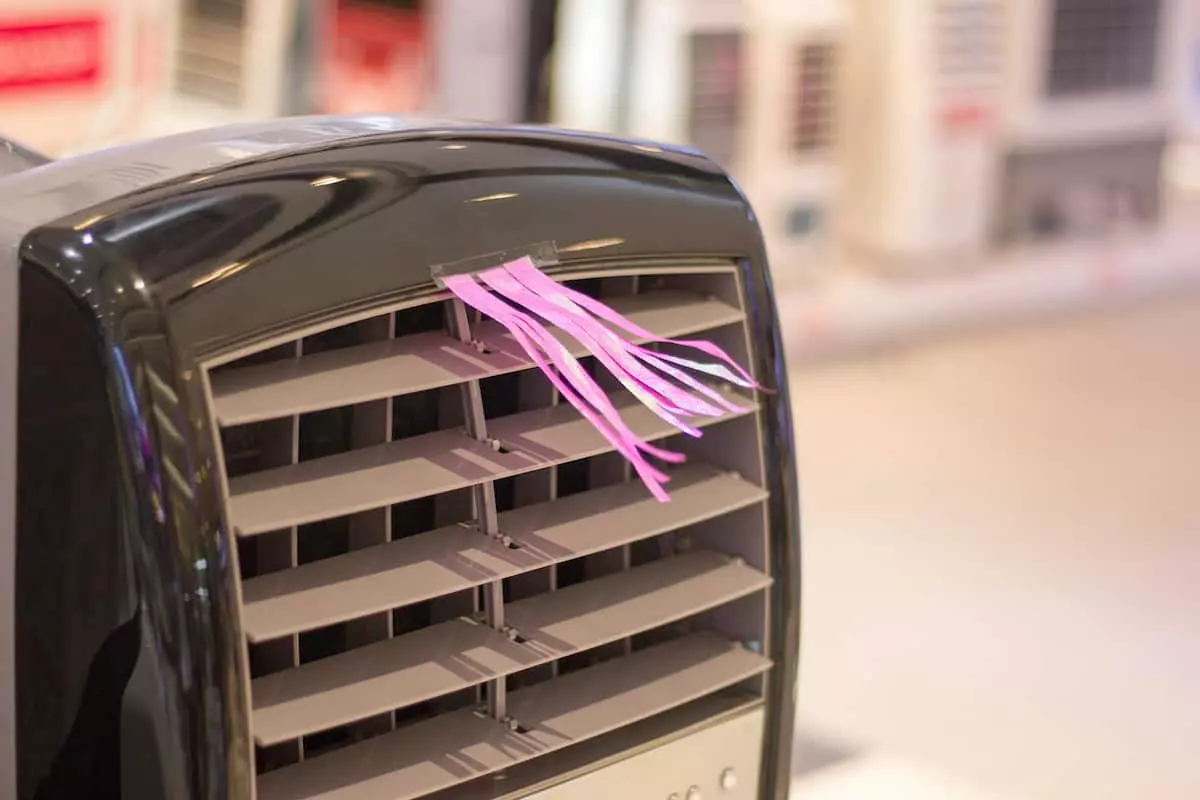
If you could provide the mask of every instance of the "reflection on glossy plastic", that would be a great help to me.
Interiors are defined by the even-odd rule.
[[[368,115],[347,117],[301,117],[257,123],[238,124],[166,137],[155,142],[115,148],[47,165],[14,176],[6,181],[4,199],[0,203],[0,218],[24,227],[42,224],[63,215],[171,179],[224,166],[239,161],[326,142],[368,135],[417,129],[431,130],[463,127],[463,122],[399,115]],[[131,158],[130,147],[136,148],[136,159]]]

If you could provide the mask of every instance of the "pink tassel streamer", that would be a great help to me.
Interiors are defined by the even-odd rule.
[[[535,291],[547,297],[560,298],[559,302],[572,303],[637,337],[653,343],[664,343],[695,349],[726,363],[732,371],[717,365],[704,363],[665,354],[656,354],[643,348],[639,349],[665,360],[702,371],[741,387],[767,391],[750,374],[719,347],[711,342],[700,340],[676,340],[660,337],[632,322],[601,302],[549,278],[534,265],[531,259],[525,258],[505,265],[505,269]]]
[[[670,477],[650,464],[646,454],[670,463],[682,463],[685,455],[659,448],[642,440],[628,427],[604,391],[559,340],[534,315],[572,336],[616,378],[635,398],[669,424],[689,436],[700,437],[701,431],[683,418],[701,416],[714,417],[746,411],[686,371],[691,370],[746,388],[764,390],[751,375],[715,344],[700,340],[673,340],[655,336],[602,303],[546,277],[528,257],[472,275],[457,275],[444,278],[444,285],[463,302],[504,326],[567,401],[577,409],[629,462],[655,498],[664,503],[670,499],[663,487]],[[641,339],[694,349],[722,363],[695,360],[655,351],[622,338],[609,325]]]
[[[596,427],[631,464],[652,494],[663,503],[670,498],[661,486],[669,481],[669,476],[653,467],[642,453],[647,453],[670,463],[682,463],[683,455],[657,447],[642,440],[628,427],[607,396],[564,346],[533,318],[513,308],[475,282],[471,276],[462,275],[445,278],[447,288],[469,306],[490,317],[506,328],[565,399]],[[546,360],[545,355],[550,355],[553,366]]]
[[[715,417],[722,415],[722,410],[701,400],[652,373],[641,363],[630,356],[625,347],[629,344],[592,319],[565,312],[551,301],[530,291],[501,267],[480,273],[478,277],[486,285],[519,307],[526,308],[575,338],[591,353],[640,401],[658,415],[682,431],[694,437],[700,436],[700,431],[682,420],[679,415],[688,414]]]

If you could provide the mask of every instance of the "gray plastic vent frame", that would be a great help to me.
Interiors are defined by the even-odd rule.
[[[490,348],[504,358],[489,362],[458,342],[505,338],[453,301],[447,333],[396,337],[394,312],[449,300],[443,291],[425,296],[217,356],[202,369],[214,428],[274,419],[291,431],[291,464],[228,480],[220,441],[217,448],[230,532],[241,539],[289,532],[286,558],[261,575],[236,582],[246,645],[270,650],[277,671],[248,683],[255,739],[262,748],[295,743],[289,766],[259,774],[256,786],[259,798],[344,796],[318,792],[325,769],[343,774],[383,741],[415,736],[450,717],[475,720],[468,729],[523,725],[527,754],[512,763],[582,742],[752,678],[761,699],[770,612],[763,453],[757,403],[747,395],[731,394],[748,411],[709,421],[713,433],[696,442],[678,442],[690,455],[689,464],[673,472],[671,504],[655,503],[624,466],[624,481],[559,499],[557,466],[611,452],[608,443],[557,396],[518,349]],[[558,273],[563,281],[596,278],[625,287],[604,300],[660,335],[676,337],[705,332],[745,364],[752,347],[744,320],[742,288],[735,266],[684,262]],[[449,620],[393,638],[392,621],[359,629],[345,653],[300,666],[299,636],[329,624],[359,625],[387,610],[478,588],[474,620]],[[462,389],[466,430],[442,430],[392,442],[390,398],[455,385]],[[297,464],[300,415],[351,404],[369,410],[373,422],[348,453]],[[470,488],[478,526],[449,526],[393,541],[388,510],[393,503]],[[604,722],[604,709],[580,706],[589,687],[615,687],[652,653],[691,653],[647,670],[662,669],[659,700],[622,705],[621,720]],[[369,516],[349,552],[300,566],[297,561],[297,525],[356,513]],[[472,686],[489,702],[485,720],[468,708],[397,729],[393,710]],[[480,381],[515,372],[524,394],[542,398],[508,416],[486,418]],[[305,736],[337,726],[364,724],[384,712],[392,727],[364,729],[369,739],[327,754],[305,757]],[[579,727],[560,742],[538,741],[528,697],[552,698]],[[303,352],[305,338],[340,325],[370,324],[374,342],[312,356]],[[643,650],[631,648],[631,636],[684,618],[705,620],[704,627],[743,635],[697,633]],[[692,531],[672,546],[694,541],[699,549],[634,567],[631,547],[682,530]],[[669,436],[673,430],[621,391],[613,399],[635,430],[650,439]],[[495,481],[517,476],[536,485],[540,500],[522,500],[513,511],[497,513]],[[559,676],[559,658],[624,642],[617,659]],[[557,567],[571,559],[598,560],[605,574],[559,590]],[[405,791],[399,765],[385,796],[417,797],[470,779],[419,778]],[[483,658],[469,679],[438,668],[434,653],[453,660],[455,651]],[[541,665],[551,670],[550,680],[507,692],[507,676]],[[502,584],[538,575],[543,588],[527,599],[504,600]],[[281,345],[290,346],[290,358],[244,368],[232,362]],[[440,472],[422,458],[456,456],[457,469]],[[347,785],[348,797],[372,796],[365,785]],[[644,602],[648,592],[676,598],[660,605]],[[453,352],[453,371],[432,360]],[[501,534],[522,543],[515,551],[499,541]],[[526,634],[526,628],[553,631],[549,638]],[[512,445],[497,453],[492,439]]]

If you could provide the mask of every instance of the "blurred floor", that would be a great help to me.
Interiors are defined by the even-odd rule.
[[[805,521],[805,623],[801,683],[800,754],[828,751],[800,766],[796,800],[1075,799],[1169,800],[1200,797],[1200,422],[1200,294],[1129,309],[923,345],[909,350],[794,372],[793,386]]]

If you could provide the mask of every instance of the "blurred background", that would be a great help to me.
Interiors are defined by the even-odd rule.
[[[55,157],[226,122],[308,113],[400,113],[560,125],[694,145],[728,168],[752,200],[768,243],[790,360],[805,526],[804,629],[793,796],[799,800],[1102,800],[1200,798],[1200,410],[1200,0],[0,0],[0,132]]]

